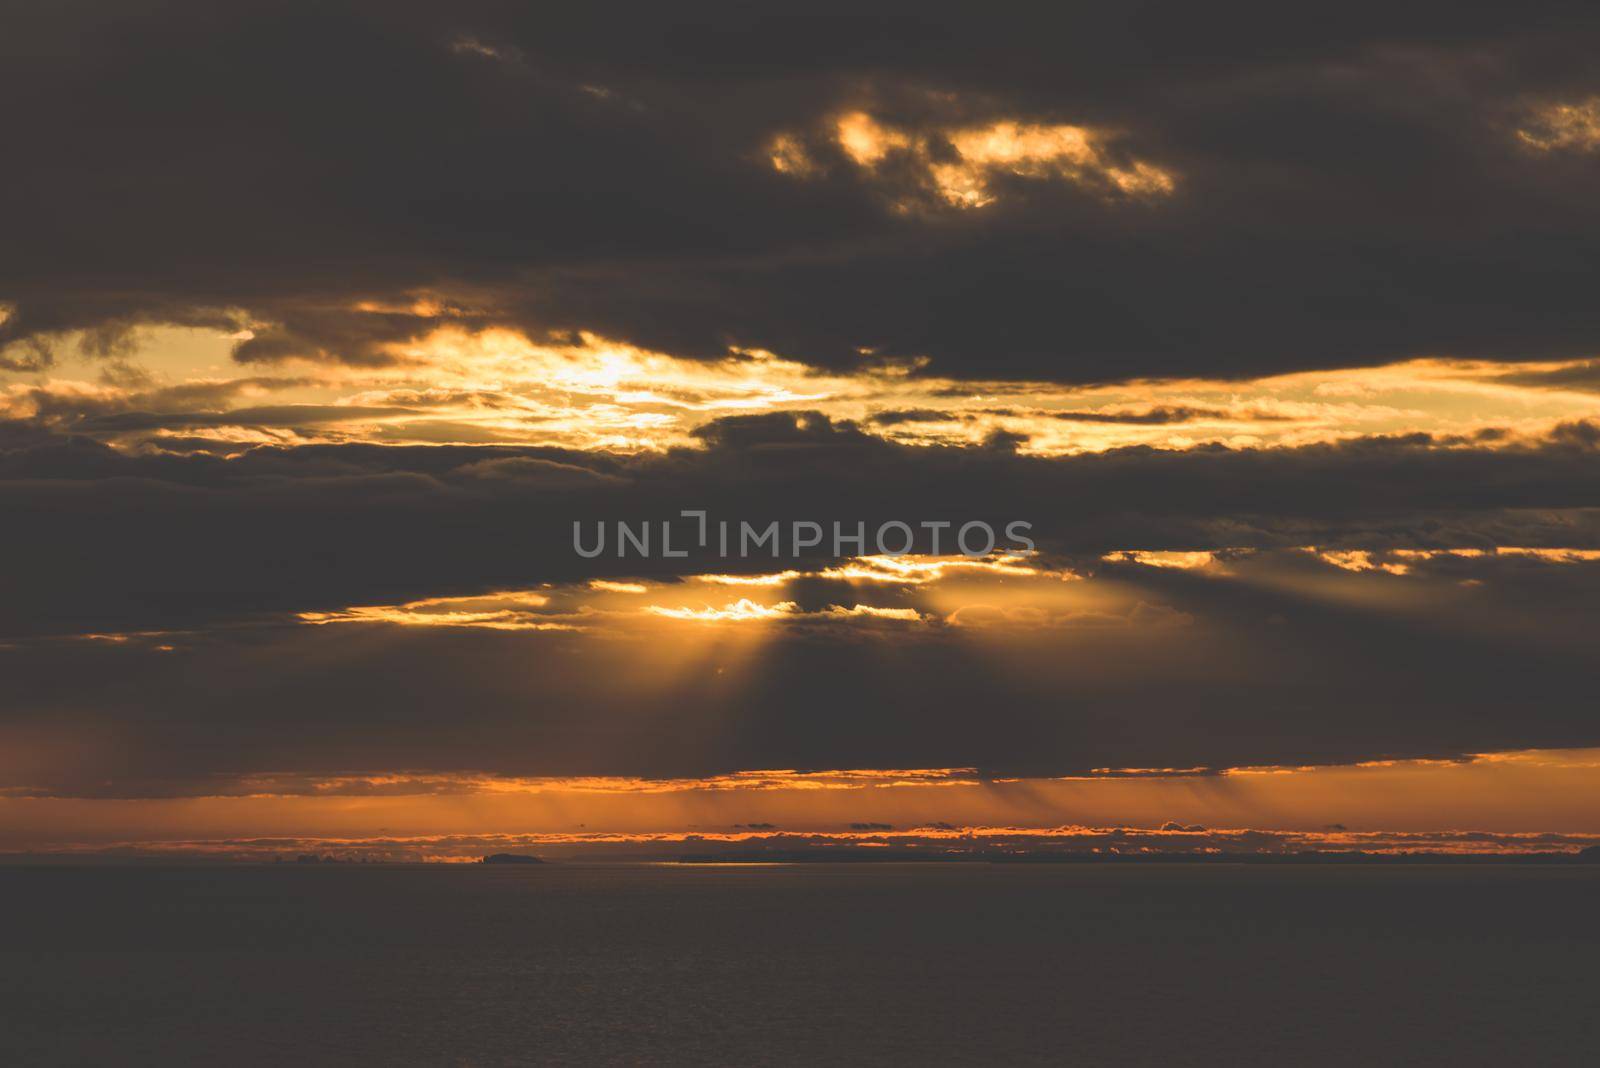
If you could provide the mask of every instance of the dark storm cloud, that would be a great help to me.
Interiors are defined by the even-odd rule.
[[[1600,360],[1586,360],[1550,370],[1532,370],[1503,374],[1500,379],[1511,384],[1554,389],[1573,390],[1587,392],[1600,392]]]
[[[0,774],[13,789],[108,796],[224,792],[229,777],[288,771],[314,775],[421,769],[517,775],[698,776],[755,767],[974,766],[995,777],[1082,774],[1101,767],[1315,763],[1595,744],[1592,643],[1569,634],[1552,644],[1527,591],[1441,614],[1388,614],[1354,604],[1144,571],[1118,578],[1202,613],[1191,626],[1159,631],[1107,627],[1005,638],[1004,653],[949,635],[882,642],[773,634],[755,659],[723,675],[706,669],[666,673],[640,645],[562,633],[530,635],[434,628],[265,626],[159,639],[173,651],[157,652],[152,642],[42,642],[0,650],[7,681]],[[1592,600],[1598,583],[1591,567],[1562,597],[1567,610]],[[1519,600],[1524,634],[1496,618]]]
[[[207,790],[217,775],[424,768],[531,774],[695,775],[754,767],[980,766],[997,774],[1059,774],[1096,768],[1317,762],[1594,743],[1591,626],[1600,566],[1506,557],[1406,558],[1410,574],[1349,573],[1286,545],[1368,549],[1379,564],[1394,547],[1600,546],[1600,456],[1579,425],[1544,443],[1486,452],[1414,437],[1265,451],[1128,449],[1071,458],[1031,458],[1003,450],[900,447],[814,415],[730,418],[703,429],[704,449],[625,457],[548,449],[346,446],[255,449],[231,460],[200,454],[132,455],[23,424],[0,424],[0,507],[4,508],[5,731],[21,761],[6,778],[35,789],[123,793]],[[773,570],[794,560],[580,560],[571,550],[572,521],[670,519],[684,506],[751,520],[1027,519],[1048,558],[1084,568],[1140,601],[1137,618],[1011,631],[1002,663],[948,626],[875,640],[866,628],[795,626],[775,631],[755,667],[734,684],[709,674],[667,685],[625,644],[570,634],[291,624],[288,613],[607,577],[668,579],[695,570]],[[1098,558],[1111,550],[1253,547],[1269,551],[1229,559],[1230,579]],[[818,580],[791,591],[811,611],[839,602],[840,589]],[[915,593],[871,590],[854,603],[916,607]],[[68,638],[69,634],[143,631],[122,643]]]
[[[923,408],[890,410],[874,413],[869,419],[874,425],[891,426],[915,423],[958,421],[969,421],[980,415],[1044,417],[1063,421],[1120,425],[1172,425],[1206,419],[1247,419],[1257,421],[1276,421],[1284,417],[1249,411],[1233,412],[1221,409],[1186,406],[1156,406],[1140,411],[1112,412],[1065,410],[999,408],[970,413]]]
[[[158,629],[226,620],[594,578],[773,568],[773,559],[722,560],[698,551],[683,559],[581,558],[572,550],[573,523],[583,523],[588,545],[596,522],[670,520],[686,508],[706,508],[714,521],[864,523],[985,520],[1000,532],[1013,520],[1029,521],[1039,548],[1057,557],[1088,558],[1124,549],[1182,550],[1315,545],[1351,549],[1523,546],[1600,547],[1600,434],[1589,424],[1568,424],[1543,443],[1486,450],[1417,435],[1273,450],[1234,450],[1219,446],[1175,452],[1138,448],[1056,459],[1018,455],[1001,442],[985,449],[898,446],[811,413],[727,418],[697,430],[704,448],[627,456],[546,448],[357,445],[254,448],[232,459],[183,451],[130,455],[81,437],[52,435],[32,424],[0,424],[0,506],[8,517],[0,541],[9,568],[0,609],[0,635]],[[925,531],[917,548],[933,548]]]
[[[1540,102],[1581,100],[1600,90],[1591,62],[1600,24],[1591,8],[1349,5],[1292,13],[1276,4],[1083,6],[979,12],[966,5],[916,5],[788,15],[720,4],[607,12],[507,4],[123,5],[76,2],[12,12],[1,38],[0,95],[11,102],[0,197],[7,224],[0,279],[8,367],[45,365],[54,333],[87,327],[91,351],[114,353],[131,325],[160,321],[257,330],[237,356],[258,363],[296,353],[363,364],[387,360],[382,346],[444,322],[593,330],[691,356],[718,354],[731,342],[846,367],[867,347],[884,356],[928,355],[944,374],[1086,380],[1169,374],[1243,374],[1437,353],[1508,358],[1592,353],[1600,337],[1591,291],[1600,220],[1591,192],[1600,156],[1534,151],[1514,134]],[[870,182],[820,139],[828,115],[859,106],[939,146],[944,129],[1009,119],[1114,130],[1116,151],[1176,175],[1173,196],[1120,203],[1068,182],[996,177],[999,202],[978,212],[893,212],[882,177]],[[818,147],[819,172],[803,181],[771,170],[764,146],[785,130]],[[401,310],[424,290],[445,303],[418,317]]]
[[[1228,413],[1218,410],[1181,407],[1156,407],[1140,412],[1112,413],[1067,411],[1052,413],[1052,417],[1066,421],[1137,425],[1161,425],[1188,422],[1196,419],[1225,417]]]
[[[958,420],[962,417],[960,413],[943,410],[942,409],[900,409],[884,411],[873,414],[869,419],[873,424],[883,426],[893,426],[913,423],[940,422]]]
[[[132,411],[105,415],[87,419],[75,425],[72,429],[95,434],[203,427],[291,427],[389,417],[416,413],[414,408],[383,406],[294,404],[273,406],[260,406],[217,412],[185,412],[167,413]]]
[[[134,390],[93,393],[53,390],[39,386],[25,388],[12,394],[13,403],[27,406],[36,420],[53,428],[74,431],[92,426],[94,420],[105,416],[175,412],[174,419],[181,419],[196,407],[207,408],[226,405],[242,392],[254,389],[286,389],[310,384],[310,379],[289,377],[247,377],[223,381],[197,381],[151,388],[136,388],[149,383],[136,383]]]

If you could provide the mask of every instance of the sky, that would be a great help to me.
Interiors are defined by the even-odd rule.
[[[1588,6],[1341,5],[1311,12],[1274,5],[912,5],[655,5],[626,13],[508,3],[124,4],[70,0],[0,15],[0,99],[9,100],[0,199],[0,852],[455,860],[502,848],[602,858],[820,849],[1035,852],[1571,852],[1600,842],[1595,626],[1600,582],[1600,257],[1599,15]],[[773,525],[780,544],[725,553],[717,534]]]

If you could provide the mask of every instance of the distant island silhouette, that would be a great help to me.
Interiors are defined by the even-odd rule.
[[[481,864],[531,864],[536,865],[547,863],[536,856],[506,853],[497,853],[482,857]]]
[[[828,863],[904,863],[1075,864],[1237,864],[1268,865],[1295,864],[1326,865],[1351,864],[1407,865],[1422,864],[1466,865],[1475,864],[1508,864],[1555,865],[1600,863],[1600,847],[1590,846],[1578,852],[1492,853],[1309,851],[1274,853],[1218,853],[1182,852],[1118,853],[977,850],[943,851],[886,848],[744,849],[712,853],[680,855],[675,862],[683,864],[769,863],[782,864]]]

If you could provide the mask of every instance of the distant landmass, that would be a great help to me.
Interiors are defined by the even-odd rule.
[[[498,853],[484,856],[481,862],[485,864],[531,864],[536,865],[546,863],[537,856],[506,853]]]
[[[1473,854],[1428,852],[1309,851],[1280,853],[1201,853],[1197,852],[1135,853],[961,851],[900,850],[889,848],[823,848],[803,850],[738,850],[678,856],[678,864],[753,863],[801,864],[808,863],[854,863],[963,862],[1001,864],[1282,864],[1373,864],[1396,865],[1419,864],[1600,864],[1600,847],[1590,846],[1578,852],[1504,853]]]

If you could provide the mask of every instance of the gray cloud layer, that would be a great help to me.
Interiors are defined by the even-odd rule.
[[[1592,354],[1600,333],[1590,297],[1600,224],[1592,193],[1597,156],[1532,150],[1515,132],[1542,103],[1582,101],[1600,90],[1591,62],[1600,19],[1582,4],[1544,10],[1347,4],[1307,19],[1275,5],[1068,7],[981,15],[964,5],[891,6],[876,13],[780,15],[726,6],[641,9],[627,17],[506,4],[163,5],[154,9],[71,2],[13,14],[4,37],[0,92],[15,102],[0,193],[7,219],[0,297],[16,307],[3,329],[12,366],[41,363],[51,331],[89,327],[99,348],[114,351],[118,329],[142,320],[238,325],[228,309],[242,309],[262,325],[237,355],[258,363],[300,353],[358,362],[380,359],[379,345],[431,325],[403,314],[349,314],[349,303],[429,290],[458,299],[467,323],[506,322],[537,330],[592,329],[679,353],[714,355],[733,342],[824,364],[852,365],[863,347],[885,355],[930,356],[939,373],[1084,381],[1161,374],[1241,374],[1441,353],[1501,358]],[[1177,175],[1175,196],[1151,203],[1113,203],[1080,186],[1029,178],[1003,180],[998,203],[979,212],[890,212],[882,185],[841,164],[802,182],[772,171],[764,149],[777,131],[816,132],[829,116],[856,106],[935,139],[953,124],[1016,120],[1116,130],[1122,150]]]
[[[816,416],[725,419],[703,431],[706,448],[632,457],[504,448],[339,446],[255,450],[230,461],[206,455],[134,456],[13,426],[3,461],[6,665],[8,729],[72,755],[26,780],[34,787],[128,791],[141,781],[251,771],[452,768],[527,774],[695,774],[752,767],[981,766],[1004,774],[1052,774],[1098,767],[1307,762],[1593,743],[1592,606],[1600,565],[1490,556],[1415,561],[1407,578],[1352,574],[1285,548],[1309,544],[1355,549],[1520,545],[1600,548],[1600,463],[1587,427],[1572,427],[1545,444],[1490,452],[1412,437],[1269,451],[1131,449],[1050,461],[993,450],[896,446]],[[656,682],[639,649],[582,635],[294,625],[287,613],[573,581],[776,567],[772,561],[579,559],[570,549],[573,520],[671,518],[684,506],[751,520],[1028,519],[1048,559],[1083,567],[1142,602],[1140,626],[1028,633],[982,648],[946,628],[884,636],[857,628],[781,628],[736,683],[709,672]],[[1269,549],[1235,563],[1236,581],[1098,558],[1114,549]],[[791,595],[813,611],[832,603],[917,604],[893,593],[855,595],[821,581],[797,584]],[[184,631],[120,644],[66,639],[75,632]]]
[[[1068,558],[1128,549],[1175,550],[1316,545],[1335,548],[1489,548],[1500,545],[1600,548],[1600,460],[1593,427],[1573,423],[1544,443],[1489,451],[1420,435],[1274,450],[1204,448],[1180,452],[1135,448],[1057,459],[1020,456],[1001,443],[982,449],[898,446],[815,414],[724,418],[698,432],[707,447],[629,457],[545,448],[336,446],[255,449],[231,460],[202,453],[127,455],[105,445],[10,423],[13,447],[0,452],[0,498],[10,519],[2,537],[8,559],[31,564],[10,574],[0,621],[4,634],[156,628],[303,610],[632,574],[665,575],[765,566],[757,559],[735,566],[698,551],[683,559],[581,559],[572,549],[573,522],[670,520],[689,507],[729,520],[864,523],[985,520],[1001,531],[1012,519],[1029,521],[1042,550]]]

